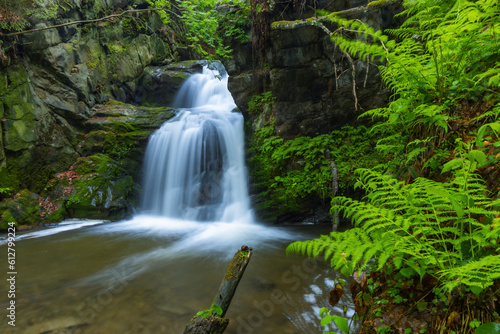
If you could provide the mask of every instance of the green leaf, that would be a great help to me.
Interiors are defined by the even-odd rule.
[[[477,296],[479,296],[479,294],[484,290],[481,287],[473,286],[469,289]]]
[[[399,117],[399,114],[395,113],[392,113],[389,117],[388,122],[391,123],[396,123]]]
[[[212,304],[211,309],[215,311],[218,316],[221,316],[223,312],[222,308],[218,305],[216,304]]]
[[[333,321],[335,316],[329,315],[321,319],[321,326],[325,326],[329,324]]]
[[[428,304],[426,303],[428,302],[422,301],[420,302],[418,302],[416,306],[419,311],[423,311],[426,310]]]
[[[347,334],[349,333],[349,326],[346,318],[339,316],[332,316],[334,317],[334,321],[338,328],[342,331]]]
[[[409,278],[416,274],[416,272],[413,268],[409,267],[408,267],[400,269],[400,273],[401,275],[407,278]]]
[[[475,334],[500,334],[500,325],[499,323],[495,323],[491,322],[490,323],[486,323],[479,326],[474,333]]]
[[[450,170],[454,170],[462,166],[463,162],[463,160],[461,159],[454,159],[445,164],[442,169],[441,173],[444,173]]]
[[[461,204],[452,196],[450,199],[451,199],[451,203],[453,207],[453,208],[457,214],[458,217],[461,218],[464,216],[464,211]]]
[[[468,156],[471,161],[477,161],[479,165],[480,164],[484,164],[486,160],[486,156],[484,152],[477,150],[473,150],[469,152],[468,151]]]

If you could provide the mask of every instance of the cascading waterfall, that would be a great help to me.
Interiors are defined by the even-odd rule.
[[[174,105],[181,108],[179,114],[167,122],[151,136],[146,152],[143,171],[144,175],[142,205],[143,212],[147,214],[185,220],[226,222],[246,220],[252,221],[252,215],[249,203],[244,158],[243,116],[234,110],[236,106],[227,86],[228,77],[223,68],[215,69],[204,66],[202,73],[194,74],[184,83],[179,92]]]
[[[217,71],[205,68],[202,73],[193,75],[182,88],[176,103],[183,107],[177,116],[166,123],[151,136],[145,159],[142,207],[143,212],[126,221],[116,222],[88,221],[68,221],[51,228],[16,234],[16,243],[21,242],[25,254],[30,254],[16,264],[16,269],[23,273],[15,283],[25,296],[16,300],[16,308],[31,316],[17,318],[16,327],[25,329],[26,333],[65,331],[72,327],[83,333],[181,332],[194,313],[207,307],[234,252],[244,244],[258,250],[250,265],[250,279],[243,279],[237,292],[239,301],[231,305],[229,318],[234,317],[227,328],[230,333],[317,333],[324,328],[320,325],[319,308],[328,306],[323,294],[334,285],[335,274],[322,263],[285,255],[284,247],[293,240],[311,239],[309,227],[291,226],[285,229],[254,223],[249,202],[244,161],[243,117],[234,111],[235,105],[227,89],[227,77],[222,70]],[[6,321],[0,327],[1,333],[14,333]],[[342,305],[350,305],[349,317],[355,310],[345,294]],[[0,300],[0,307],[9,308],[8,300]],[[8,243],[7,236],[0,237],[0,245]],[[336,314],[345,316],[344,310],[337,308]],[[282,296],[275,299],[276,291]]]

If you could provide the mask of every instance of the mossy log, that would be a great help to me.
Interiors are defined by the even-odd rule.
[[[185,329],[184,334],[202,334],[207,333],[222,334],[229,324],[229,319],[223,317],[228,309],[237,287],[250,260],[252,253],[252,248],[243,245],[240,250],[236,252],[225,274],[218,291],[213,301],[212,305],[208,310],[200,312],[190,320]]]

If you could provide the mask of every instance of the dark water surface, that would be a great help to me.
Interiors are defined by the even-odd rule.
[[[142,216],[130,221],[111,223],[72,221],[57,228],[79,228],[46,235],[58,229],[48,229],[17,236],[16,249],[16,328],[7,325],[7,292],[0,300],[4,315],[0,327],[1,333],[182,333],[188,320],[199,311],[209,307],[233,255],[244,244],[253,247],[253,255],[227,313],[231,323],[225,333],[322,333],[318,308],[328,306],[328,292],[334,284],[337,274],[321,260],[316,261],[297,256],[286,256],[285,248],[292,240],[307,239],[328,233],[328,226],[304,226],[268,227],[257,224],[211,223],[168,220],[164,218]],[[352,307],[346,293],[342,303]],[[4,255],[8,251],[4,243],[0,248]],[[344,313],[339,307],[336,311],[340,316]]]

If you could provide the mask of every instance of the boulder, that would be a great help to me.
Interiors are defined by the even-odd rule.
[[[27,189],[33,193],[42,194],[49,180],[59,173],[66,171],[83,155],[106,154],[123,168],[129,168],[135,182],[142,157],[142,149],[148,135],[173,113],[169,111],[144,108],[126,116],[117,112],[117,116],[95,116],[100,107],[95,105],[112,99],[135,103],[137,96],[161,96],[162,100],[154,100],[150,104],[161,105],[170,103],[181,82],[200,65],[182,63],[170,68],[165,68],[157,87],[139,84],[145,68],[149,66],[171,64],[178,56],[176,43],[185,40],[181,22],[165,26],[157,13],[140,13],[140,21],[130,17],[84,25],[74,25],[38,31],[20,36],[23,52],[6,67],[0,67],[0,183],[2,188]],[[78,0],[69,0],[59,3],[57,17],[49,21],[32,16],[32,27],[37,28],[84,19],[98,18],[117,10],[128,8],[136,4],[136,0],[99,0],[91,2]],[[4,44],[3,49],[16,50],[15,46]],[[124,123],[133,124],[131,128],[123,127]],[[125,141],[129,146],[119,145],[119,141]],[[86,136],[89,144],[83,144]],[[159,89],[165,89],[166,95]]]

